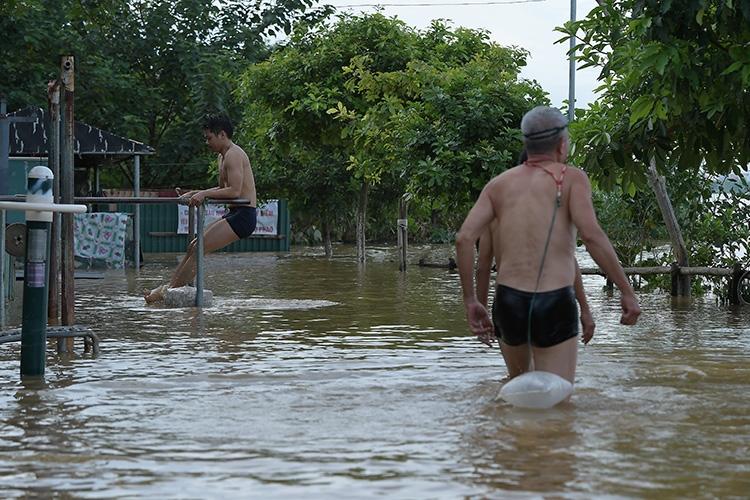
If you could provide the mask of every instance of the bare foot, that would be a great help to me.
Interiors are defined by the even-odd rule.
[[[144,289],[143,291],[144,297],[147,303],[150,304],[155,302],[164,300],[164,296],[169,286],[165,284],[158,287],[152,290]]]

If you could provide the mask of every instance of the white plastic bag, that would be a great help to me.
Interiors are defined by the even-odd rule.
[[[553,373],[542,371],[533,371],[518,376],[509,381],[501,388],[499,396],[506,401],[515,406],[523,408],[544,409],[550,408],[563,400],[571,394],[573,386],[569,381]]]

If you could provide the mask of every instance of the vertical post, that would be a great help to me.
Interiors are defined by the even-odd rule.
[[[49,113],[48,134],[48,168],[52,171],[53,179],[53,203],[59,203],[60,189],[59,181],[60,175],[60,122],[59,118],[60,108],[60,90],[59,80],[48,86],[48,109]],[[49,325],[57,325],[59,318],[60,292],[58,279],[59,271],[60,241],[60,214],[54,212],[51,233],[49,269],[48,300],[47,316]],[[57,341],[58,352],[65,352],[67,342],[60,337]]]
[[[134,233],[133,237],[134,249],[134,265],[135,269],[140,269],[140,203],[135,203],[135,211],[133,231]],[[140,156],[136,155],[134,159],[134,194],[136,198],[140,198]]]
[[[576,69],[575,64],[575,48],[576,44],[574,36],[570,38],[570,48],[569,77],[568,115],[569,122],[574,120],[575,116],[575,73]],[[573,23],[576,19],[576,0],[571,0],[570,9],[570,22]]]
[[[676,262],[671,263],[671,269],[670,273],[671,279],[671,289],[670,293],[672,297],[681,296],[680,283],[680,265]]]
[[[398,211],[397,227],[398,245],[398,250],[399,270],[405,272],[407,268],[408,242],[408,232],[407,230],[408,224],[406,203],[403,197],[399,198]]]
[[[742,305],[742,289],[741,291],[742,277],[746,272],[742,269],[742,264],[735,263],[732,267],[732,275],[729,279],[729,303],[734,306]]]
[[[0,210],[0,330],[5,330],[6,324],[6,285],[6,263],[7,261],[5,249],[6,210]]]
[[[49,237],[53,217],[51,212],[26,211],[26,240],[23,299],[21,351],[21,376],[43,376],[45,370],[48,286]],[[53,200],[52,183],[52,172],[48,167],[36,166],[28,174],[26,202],[51,204]]]
[[[72,204],[74,199],[74,60],[73,56],[66,56],[62,58],[61,80],[64,86],[62,113],[61,182],[61,200],[63,204]],[[61,235],[61,273],[62,277],[61,316],[61,324],[65,326],[71,326],[75,324],[74,311],[74,243],[73,214],[62,214]],[[72,339],[69,339],[68,347],[72,348]]]
[[[196,252],[194,257],[197,263],[196,278],[196,307],[203,307],[203,254],[204,242],[203,240],[204,224],[205,204],[199,204],[197,212],[197,243]]]
[[[8,194],[9,160],[8,156],[9,146],[9,121],[6,116],[7,110],[7,95],[4,93],[0,93],[0,195],[4,195]]]
[[[195,237],[195,213],[197,209],[188,205],[187,209],[188,213],[188,242],[192,242]]]
[[[188,205],[187,209],[188,213],[188,244],[193,241],[196,237],[196,212],[198,212],[198,208]],[[189,279],[187,284],[190,284],[191,286],[195,286],[195,278]]]
[[[690,265],[688,252],[670,199],[665,186],[665,178],[656,170],[656,157],[651,157],[650,164],[647,172],[647,176],[652,187],[665,222],[666,227],[669,235],[676,260],[676,267],[689,267]],[[673,283],[673,296],[678,296],[691,297],[691,278],[689,274],[682,274],[678,272],[675,276],[673,272],[673,279],[678,279],[680,283]]]
[[[7,110],[7,95],[3,92],[0,96],[0,194],[7,194],[8,163],[9,137],[9,124],[5,117]],[[0,281],[2,284],[2,292],[0,295],[0,328],[4,329],[6,322],[5,310],[6,306],[5,301],[5,278],[6,262],[4,244],[5,237],[6,217],[5,211],[2,211],[2,240],[3,248],[0,254]]]

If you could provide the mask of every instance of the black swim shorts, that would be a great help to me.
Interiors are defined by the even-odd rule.
[[[234,206],[236,207],[231,207],[229,212],[223,216],[237,236],[241,239],[246,238],[253,234],[257,224],[256,208],[247,206]]]
[[[538,347],[551,347],[578,335],[578,312],[573,285],[559,289],[536,294],[533,307],[530,331],[531,345]],[[492,309],[496,335],[507,345],[517,346],[528,343],[529,313],[533,292],[522,291],[498,284]]]

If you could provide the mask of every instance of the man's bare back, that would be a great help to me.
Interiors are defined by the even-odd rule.
[[[467,311],[473,319],[469,319],[471,329],[476,333],[492,331],[493,327],[486,311],[476,299],[473,276],[474,258],[474,244],[496,218],[501,221],[493,243],[497,259],[501,264],[498,281],[514,288],[533,292],[541,268],[545,245],[549,234],[550,242],[538,291],[545,291],[573,285],[575,277],[575,235],[577,229],[590,255],[622,292],[623,315],[620,322],[634,325],[640,312],[635,295],[625,275],[609,240],[598,223],[591,199],[591,187],[587,176],[579,169],[568,167],[562,183],[561,204],[555,216],[555,223],[550,236],[550,227],[557,195],[557,187],[551,176],[542,169],[523,165],[505,172],[488,182],[464,223],[457,238],[457,260]],[[568,142],[562,141],[556,153],[545,155],[529,155],[528,163],[544,166],[559,178],[563,164],[559,161],[568,155]]]
[[[538,291],[556,290],[573,284],[575,277],[575,229],[568,211],[571,185],[581,180],[568,166],[563,179],[560,206],[556,208],[557,190],[555,180],[545,171],[530,163],[520,165],[503,173],[487,186],[495,192],[491,198],[498,214],[499,230],[493,232],[495,260],[501,264],[498,273],[498,283],[520,290],[534,292],[548,238],[547,256],[555,256],[546,259]],[[563,168],[562,164],[551,162],[542,162],[537,165],[546,169],[559,179]],[[555,223],[550,234],[553,215]],[[506,235],[513,235],[512,239]]]

